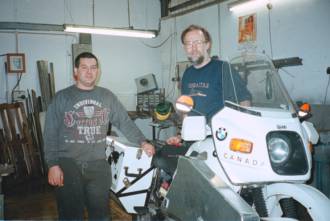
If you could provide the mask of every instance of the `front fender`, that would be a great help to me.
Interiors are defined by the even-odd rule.
[[[264,194],[266,202],[270,197],[275,196],[291,197],[297,201],[305,207],[310,215],[314,221],[328,221],[330,217],[330,200],[322,193],[314,187],[303,184],[278,183],[277,183],[269,185],[264,188]]]

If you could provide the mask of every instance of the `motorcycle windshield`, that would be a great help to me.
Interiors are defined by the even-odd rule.
[[[228,105],[232,102],[238,105],[245,106],[250,110],[256,111],[263,114],[267,113],[271,115],[283,113],[290,114],[286,116],[293,116],[296,112],[295,106],[288,94],[283,83],[280,78],[280,77],[271,60],[264,55],[246,54],[234,58],[230,60],[229,64],[225,65],[223,72],[223,79],[224,99]]]

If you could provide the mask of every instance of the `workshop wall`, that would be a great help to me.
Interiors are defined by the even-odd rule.
[[[99,26],[127,28],[129,24],[136,29],[158,29],[160,14],[160,2],[153,0],[130,1],[130,19],[128,19],[128,6],[127,1],[109,0],[94,0],[94,18],[93,14],[93,0],[63,0],[59,1],[47,0],[0,0],[0,22],[22,22],[44,24],[75,24],[92,25]],[[62,32],[41,32],[0,30],[0,81],[0,103],[10,102],[9,96],[18,79],[17,74],[5,74],[5,64],[6,58],[4,54],[17,52],[25,53],[27,70],[22,76],[18,89],[22,90],[33,89],[40,95],[40,90],[36,60],[47,60],[54,63],[55,81],[56,91],[65,88],[73,83],[72,74],[72,44],[79,44],[79,36],[75,34],[69,34]],[[92,35],[92,45],[93,51],[100,59],[102,74],[98,85],[111,89],[125,105],[128,110],[135,110],[136,100],[136,87],[134,78],[153,72],[159,79],[161,67],[159,50],[146,46],[145,44],[158,43],[158,39],[145,39]]]
[[[300,100],[318,104],[324,103],[329,77],[326,73],[326,69],[330,66],[330,43],[329,39],[330,33],[330,1],[326,0],[269,0],[273,8],[269,10],[265,5],[259,8],[238,13],[233,13],[228,10],[228,3],[234,1],[227,1],[223,3],[205,8],[180,16],[170,18],[163,20],[161,34],[168,36],[172,33],[174,40],[173,47],[169,47],[163,48],[161,53],[163,66],[163,75],[167,73],[171,62],[172,65],[177,62],[186,61],[186,57],[182,48],[180,37],[182,30],[191,24],[197,24],[206,27],[209,31],[213,39],[213,46],[211,54],[220,56],[223,59],[227,59],[247,49],[266,54],[274,59],[278,59],[290,57],[301,57],[303,65],[299,66],[283,67],[279,72],[281,77],[284,82],[289,93],[295,101]],[[248,15],[255,13],[257,18],[256,27],[257,32],[255,44],[243,46],[238,43],[238,17]],[[167,58],[171,54],[175,54],[173,60],[169,62]],[[330,102],[329,96],[327,96],[326,103]]]
[[[99,57],[101,62],[102,74],[99,85],[112,89],[129,110],[135,110],[136,93],[135,78],[145,74],[155,73],[159,86],[165,88],[166,95],[169,100],[174,100],[178,93],[177,82],[171,82],[176,72],[176,62],[187,61],[180,40],[181,31],[190,24],[198,24],[208,28],[213,38],[212,55],[218,55],[223,59],[227,59],[238,52],[246,49],[238,43],[238,17],[245,15],[256,13],[257,23],[257,31],[256,42],[251,49],[265,54],[276,59],[290,57],[302,57],[303,66],[284,67],[280,70],[280,74],[291,96],[296,100],[308,101],[312,103],[323,103],[329,78],[325,69],[330,66],[329,61],[329,55],[330,43],[327,38],[330,34],[330,13],[329,15],[330,4],[329,0],[270,0],[273,7],[269,11],[266,6],[236,14],[229,12],[228,7],[228,1],[180,16],[162,19],[160,35],[156,39],[144,40],[130,38],[92,35],[93,50]],[[39,84],[36,65],[37,60],[47,60],[54,63],[56,91],[72,84],[71,44],[78,43],[78,35],[61,33],[34,33],[19,31],[17,33],[0,30],[0,55],[18,51],[26,54],[27,66],[27,71],[23,76],[19,87],[23,90],[33,88],[40,95]],[[68,23],[93,25],[92,0],[64,0],[60,1],[44,0],[2,0],[0,10],[0,21],[25,22],[48,24],[61,24]],[[109,0],[95,0],[95,25],[114,27],[128,27],[127,1]],[[158,23],[160,15],[160,2],[155,0],[130,1],[130,23],[134,28],[149,29],[158,29]],[[0,103],[6,102],[8,94],[17,82],[17,76],[13,74],[6,75],[4,65],[5,58],[3,55],[0,59]]]

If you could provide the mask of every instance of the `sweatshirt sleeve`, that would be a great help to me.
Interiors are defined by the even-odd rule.
[[[136,125],[130,118],[126,110],[115,95],[114,95],[110,98],[112,99],[111,101],[110,122],[115,126],[124,134],[128,141],[135,143],[140,145],[140,144],[147,139],[145,137],[140,130]]]
[[[61,121],[58,116],[59,116],[56,110],[57,109],[56,100],[56,96],[48,107],[46,114],[45,124],[44,131],[43,140],[44,138],[44,155],[48,168],[49,168],[55,165],[58,165],[58,147],[59,149],[58,141],[59,125]]]

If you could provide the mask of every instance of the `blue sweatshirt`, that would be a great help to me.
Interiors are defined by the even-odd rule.
[[[232,68],[232,73],[230,73],[228,63],[216,59],[212,59],[208,64],[200,68],[196,68],[192,65],[183,73],[181,93],[183,94],[192,96],[195,104],[194,109],[206,116],[208,120],[217,112],[224,107],[224,101],[228,100],[235,102],[239,102],[247,100],[251,100],[251,95],[247,89],[245,84],[236,72]],[[234,93],[232,81],[234,82],[236,91]]]

